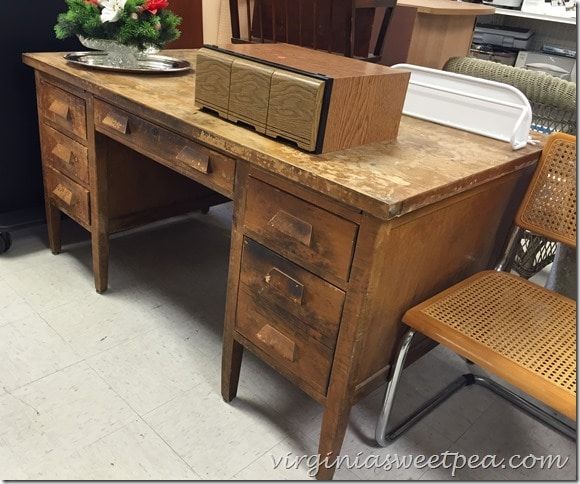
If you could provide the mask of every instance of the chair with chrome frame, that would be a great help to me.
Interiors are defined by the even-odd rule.
[[[465,385],[478,384],[491,390],[533,416],[570,438],[575,439],[576,401],[576,302],[508,272],[521,231],[525,229],[576,249],[576,137],[557,132],[548,139],[532,180],[517,214],[515,224],[505,253],[495,271],[482,271],[407,311],[402,320],[408,327],[391,372],[381,413],[376,428],[376,441],[384,448]],[[387,432],[397,386],[413,337],[419,332],[504,380],[557,412],[553,414],[486,377],[472,374],[463,375],[428,401],[403,422]]]

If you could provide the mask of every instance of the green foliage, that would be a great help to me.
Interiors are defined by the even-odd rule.
[[[114,40],[126,45],[133,45],[143,49],[148,45],[154,45],[161,48],[166,44],[178,38],[181,34],[178,28],[181,23],[182,19],[169,10],[165,9],[158,11],[156,15],[140,9],[144,4],[146,0],[127,0],[122,16],[117,22],[102,23],[100,17],[101,9],[86,0],[66,0],[68,11],[59,15],[57,24],[54,28],[57,38],[62,39],[78,35],[91,38]]]

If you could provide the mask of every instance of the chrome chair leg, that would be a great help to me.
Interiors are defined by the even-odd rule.
[[[415,332],[410,329],[404,336],[388,383],[382,408],[375,431],[375,438],[379,446],[385,447],[395,440],[441,404],[466,385],[464,376],[460,377],[449,385],[414,412],[401,423],[391,430],[387,432],[387,430],[397,388],[407,355]]]
[[[491,378],[475,375],[470,375],[474,379],[473,383],[488,389],[536,419],[562,434],[572,440],[576,440],[576,429],[560,418],[556,413],[552,414],[548,412],[534,403],[524,398],[492,380]]]
[[[375,437],[379,446],[385,447],[394,441],[445,401],[465,386],[479,385],[493,392],[546,425],[559,432],[572,440],[576,440],[576,429],[561,419],[555,414],[551,414],[538,406],[497,383],[489,378],[472,374],[465,374],[455,380],[426,402],[392,430],[387,431],[396,391],[408,352],[415,332],[410,329],[404,336],[386,391],[382,410],[378,420],[375,432]]]
[[[395,364],[390,373],[390,378],[388,382],[384,399],[383,405],[375,431],[375,437],[380,447],[385,447],[392,440],[390,434],[386,435],[386,431],[392,408],[398,384],[411,343],[415,333],[413,330],[408,330],[402,340],[396,359]]]

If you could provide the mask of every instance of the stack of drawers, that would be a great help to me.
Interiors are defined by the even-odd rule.
[[[375,142],[394,141],[397,137],[410,72],[293,45],[273,43],[257,44],[230,44],[226,49],[208,46],[197,53],[195,96],[197,106],[214,112],[225,119],[248,126],[265,135],[286,140],[307,151],[321,153],[341,150]]]
[[[89,167],[87,141],[87,114],[86,103],[84,99],[45,81],[39,80],[39,106],[40,128],[44,173],[45,192],[49,202],[57,207],[86,228],[90,228]]]
[[[338,334],[358,229],[357,224],[253,177],[249,176],[243,226],[244,234],[235,328],[238,338],[278,370],[300,384],[303,389],[320,399],[326,395],[332,362]]]

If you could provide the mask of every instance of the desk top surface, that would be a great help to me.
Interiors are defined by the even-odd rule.
[[[61,53],[24,54],[24,62],[37,69],[90,92],[96,96],[153,122],[232,155],[382,219],[400,216],[480,185],[533,163],[538,159],[540,149],[532,146],[516,151],[512,150],[510,144],[408,117],[403,116],[398,139],[394,142],[376,143],[338,152],[315,155],[306,153],[201,111],[194,105],[195,75],[191,73],[175,76],[129,75],[91,70],[68,64]],[[195,66],[196,54],[193,50],[171,51],[171,55],[189,60]]]
[[[396,5],[403,6],[408,6],[417,8],[418,12],[439,15],[489,15],[495,13],[495,8],[488,5],[479,4],[454,0],[399,0]]]

